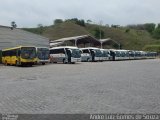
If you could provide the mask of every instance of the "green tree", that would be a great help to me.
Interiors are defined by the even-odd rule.
[[[43,33],[44,29],[43,25],[41,24],[39,24],[37,25],[38,29],[38,33],[41,34]]]
[[[88,24],[93,22],[89,19],[87,21]]]
[[[138,30],[145,30],[145,28],[144,24],[134,24],[132,25],[127,25],[127,28]]]
[[[83,26],[84,28],[85,26],[85,22],[82,18],[82,20],[79,20],[79,25]]]
[[[151,51],[160,53],[160,45],[145,45],[143,48],[143,50],[147,51]]]
[[[66,22],[69,22],[67,21],[72,22],[81,26],[85,27],[85,21],[83,19],[79,20],[78,18],[74,18],[70,19],[67,19]]]
[[[94,37],[98,39],[103,39],[104,37],[104,31],[103,30],[99,28],[95,28],[94,31]]]
[[[159,23],[153,32],[152,36],[157,39],[160,39],[160,23]]]
[[[130,31],[130,29],[128,28],[124,31],[127,33],[131,32]]]
[[[160,39],[160,27],[158,27],[154,30],[153,35],[153,37],[157,39]]]
[[[157,28],[160,28],[160,22],[157,26]]]
[[[54,21],[54,25],[63,23],[63,20],[61,19],[55,19]]]
[[[148,23],[144,24],[145,31],[146,30],[150,33],[152,33],[155,29],[156,24],[152,23]]]
[[[12,21],[11,24],[11,28],[12,30],[17,27],[17,25],[15,21]]]

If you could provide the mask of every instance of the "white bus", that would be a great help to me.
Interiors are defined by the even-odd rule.
[[[156,52],[146,52],[146,58],[151,59],[155,59],[157,57],[158,53]]]
[[[106,49],[100,49],[102,53],[102,61],[105,61],[110,60],[110,50]]]
[[[133,50],[128,50],[129,54],[129,58],[130,60],[134,60],[135,58],[135,51]]]
[[[110,49],[110,56],[112,57],[111,60],[115,61],[116,60],[120,60],[121,58],[121,52],[119,52],[119,51],[114,49]]]
[[[152,58],[156,58],[157,54],[157,52],[151,52],[141,51],[127,50],[117,50],[111,49],[110,51],[112,58],[111,60],[136,60],[143,59]]]
[[[135,51],[135,59],[142,59],[142,56],[141,53],[142,55],[141,51]]]
[[[66,63],[71,63],[80,62],[81,60],[81,52],[77,47],[67,46],[63,46],[61,47],[54,47],[50,49],[50,62],[53,63],[61,62]]]
[[[111,60],[129,60],[130,59],[129,55],[129,51],[127,50],[115,50],[113,49],[110,51],[112,58]]]
[[[49,54],[50,56],[49,52],[50,54],[49,48],[45,47],[36,47],[37,55],[37,62],[42,64],[43,66],[45,63],[49,63]]]
[[[121,54],[121,59],[119,60],[129,60],[130,59],[129,52],[128,50],[118,50]]]
[[[92,61],[92,62],[97,61],[102,61],[102,53],[99,48],[92,47],[89,47],[85,48],[81,48],[80,50],[82,51],[81,56],[81,60],[82,62],[85,61],[87,62]]]

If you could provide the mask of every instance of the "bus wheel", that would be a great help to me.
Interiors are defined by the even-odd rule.
[[[42,61],[42,65],[45,65],[44,61],[43,63]]]
[[[5,63],[6,67],[8,64],[6,60]]]
[[[87,58],[87,62],[89,62],[89,58]]]
[[[16,61],[16,66],[19,66],[18,61]]]

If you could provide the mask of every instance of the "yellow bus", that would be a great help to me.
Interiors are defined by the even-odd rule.
[[[30,46],[20,46],[18,47],[10,48],[2,50],[2,63],[6,65],[14,65],[18,66],[23,65],[29,65],[31,66],[37,62],[36,49],[36,47]]]

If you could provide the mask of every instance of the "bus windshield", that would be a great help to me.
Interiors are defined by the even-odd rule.
[[[115,52],[116,57],[121,57],[121,53],[118,51]]]
[[[79,58],[81,57],[81,53],[79,49],[71,49],[72,53],[71,52],[72,57]]]
[[[49,58],[49,49],[45,48],[37,48],[37,56],[39,59],[48,60]]]
[[[25,59],[31,59],[36,58],[36,48],[32,47],[22,47],[21,50],[21,57]]]
[[[107,51],[103,51],[102,55],[105,57],[108,57],[109,56],[109,52]]]
[[[102,57],[102,52],[98,49],[96,49],[92,51],[95,51],[95,56],[98,57]]]

